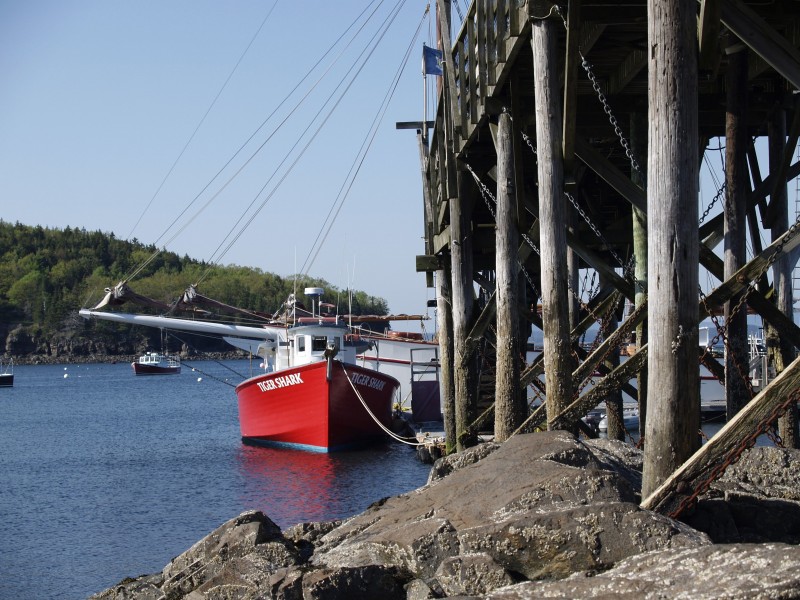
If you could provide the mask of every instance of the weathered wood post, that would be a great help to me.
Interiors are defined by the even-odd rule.
[[[467,349],[467,339],[471,324],[474,304],[471,215],[471,208],[463,174],[456,164],[455,151],[459,139],[460,117],[457,113],[455,69],[451,52],[450,31],[450,0],[437,0],[439,33],[445,58],[444,71],[447,83],[443,86],[445,102],[446,126],[446,169],[448,184],[451,240],[450,245],[451,253],[452,301],[454,372],[456,448],[459,452],[474,441],[464,435],[475,418],[477,409],[477,369],[474,365],[474,359]]]
[[[535,87],[535,102],[539,196],[541,281],[546,397],[548,423],[572,402],[574,384],[571,377],[573,361],[571,351],[568,305],[566,255],[566,211],[563,184],[561,104],[558,97],[559,81],[555,48],[558,22],[551,19],[537,19],[532,22],[532,44]]]
[[[623,406],[622,395],[618,387],[607,395],[605,403],[606,407],[607,435],[608,439],[624,440],[626,431],[624,427]],[[603,319],[601,328],[604,341],[607,339],[618,329],[618,321],[614,310],[610,310]],[[604,360],[605,366],[612,372],[620,363],[620,358],[618,348],[614,347],[606,356]],[[605,282],[601,278],[601,287]]]
[[[637,208],[632,206],[634,267],[634,278],[635,308],[638,308],[647,301],[647,264],[648,260],[647,247],[647,215]],[[631,148],[641,169],[646,169],[647,147],[647,132],[648,126],[646,113],[639,112],[631,114]],[[638,405],[640,418],[639,423],[639,436],[644,438],[647,416],[647,369],[645,365],[637,374]],[[647,343],[647,318],[636,329],[636,344],[639,349]],[[646,190],[645,173],[632,169],[631,178],[634,183]]]
[[[451,270],[449,266],[436,272],[436,284],[440,373],[440,394],[443,411],[444,430],[446,447],[444,451],[448,454],[455,450],[456,438],[455,403],[455,392],[453,368],[454,362],[453,335],[453,324],[451,310]]]
[[[473,444],[475,440],[465,434],[477,415],[477,370],[474,356],[470,355],[467,345],[467,338],[471,327],[474,304],[472,244],[472,234],[470,220],[470,207],[463,173],[459,170],[457,174],[457,184],[458,194],[450,199],[451,237],[452,303],[454,358],[454,382],[456,405],[455,421],[456,429],[456,449],[460,451]]]
[[[733,46],[733,51],[728,54],[726,128],[726,189],[724,209],[724,280],[728,279],[746,263],[746,226],[747,194],[749,190],[749,181],[746,159],[746,151],[748,142],[746,116],[747,76],[747,53],[745,48]],[[733,309],[738,305],[742,294],[737,294],[724,304],[724,315],[727,337],[725,368],[726,411],[728,421],[749,401],[751,396],[746,383],[749,369],[746,306],[742,306],[737,313],[732,315]],[[739,40],[735,38],[731,42],[739,44]]]
[[[497,327],[495,393],[495,440],[504,441],[523,423],[525,406],[519,389],[520,369],[520,344],[518,309],[519,305],[518,260],[519,235],[516,216],[517,208],[511,116],[505,110],[498,118],[498,127],[496,139],[497,165],[496,263],[496,319]]]
[[[698,286],[699,237],[698,232],[698,136],[696,0],[648,0],[648,104],[649,112],[647,188],[648,232],[648,300],[649,304],[648,413],[646,428],[642,494],[645,498],[699,447],[699,435]]]
[[[793,319],[792,276],[792,265],[789,254],[783,253],[773,264],[773,284],[776,307],[791,319]],[[785,111],[781,108],[776,108],[771,115],[768,126],[770,174],[778,174],[786,149],[786,124]],[[771,234],[774,241],[788,230],[788,196],[785,181],[775,182],[768,212],[772,218],[771,224]],[[769,325],[767,345],[778,374],[795,359],[796,353],[792,345],[782,339],[779,332]],[[790,407],[779,421],[779,434],[785,446],[791,448],[798,448],[798,418],[796,405]]]
[[[437,309],[440,376],[439,381],[440,400],[442,404],[446,446],[446,453],[451,452],[455,446],[455,394],[453,378],[453,326],[451,310],[451,269],[449,264],[445,264],[435,272],[435,282]],[[433,254],[434,223],[436,216],[436,210],[432,196],[431,183],[428,176],[430,172],[430,156],[428,148],[428,138],[421,132],[417,135],[422,169],[423,192],[426,220],[426,254]],[[441,198],[447,197],[447,179],[440,176],[437,180],[437,195]],[[444,144],[438,144],[439,156],[443,156]]]

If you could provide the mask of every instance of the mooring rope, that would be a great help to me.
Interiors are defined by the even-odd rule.
[[[355,393],[357,397],[368,414],[381,429],[388,435],[397,441],[412,446],[423,446],[425,443],[413,441],[415,442],[408,441],[409,439],[397,435],[384,425],[370,409],[360,393],[355,386],[343,362],[337,361],[340,364],[348,382]]]

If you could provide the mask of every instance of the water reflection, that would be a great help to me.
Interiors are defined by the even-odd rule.
[[[396,444],[387,443],[358,451],[330,453],[315,453],[297,450],[246,445],[242,444],[238,454],[239,473],[242,479],[240,503],[247,508],[261,510],[282,528],[302,522],[324,521],[349,517],[359,513],[381,498],[407,492],[424,484],[430,468],[418,462],[412,449]]]

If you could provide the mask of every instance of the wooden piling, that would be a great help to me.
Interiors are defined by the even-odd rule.
[[[504,441],[516,430],[525,418],[519,385],[520,365],[520,338],[518,328],[518,255],[519,237],[516,216],[516,192],[512,138],[512,123],[509,113],[499,114],[496,140],[497,162],[496,296],[497,345],[496,352],[495,397],[495,440]]]
[[[548,422],[570,404],[573,395],[572,364],[568,307],[566,256],[566,233],[565,229],[566,211],[563,186],[563,175],[561,131],[561,105],[558,97],[559,79],[555,49],[558,22],[550,19],[533,20],[531,35],[535,84],[535,99],[540,230],[542,312],[544,340],[546,399]]]
[[[772,269],[775,306],[785,315],[793,318],[792,277],[792,266],[789,254],[784,253],[775,260]],[[785,110],[777,107],[770,117],[768,129],[770,173],[781,173],[786,151],[786,127]],[[771,234],[773,241],[784,234],[788,228],[788,197],[785,180],[775,182],[769,208]],[[786,366],[794,360],[796,352],[786,339],[774,326],[768,325],[767,330],[768,349],[777,373],[782,372]],[[784,444],[788,447],[797,448],[799,443],[797,406],[793,405],[781,418],[779,424],[779,434]]]
[[[632,233],[634,260],[634,287],[635,297],[634,304],[637,309],[646,303],[647,297],[647,213],[632,205],[632,221],[633,229]],[[631,115],[631,147],[640,169],[646,169],[647,147],[647,131],[648,127],[646,113],[638,112]],[[647,369],[646,364],[637,374],[637,382],[639,417],[639,435],[643,438],[645,434],[647,411]],[[635,338],[637,347],[642,347],[647,344],[647,320],[643,320],[636,330]],[[632,168],[631,177],[632,182],[642,188],[646,188],[645,173]]]
[[[748,143],[746,115],[747,53],[736,37],[728,41],[732,50],[728,55],[725,160],[726,189],[724,211],[724,279],[728,279],[746,263],[746,210],[749,187],[746,159],[746,152]],[[749,375],[747,316],[746,306],[741,306],[737,312],[733,313],[740,301],[742,294],[737,294],[724,304],[724,314],[726,331],[725,376],[726,406],[727,419],[731,419],[751,398],[746,379]]]
[[[647,189],[648,231],[648,296],[649,302],[648,411],[643,472],[643,495],[648,495],[694,452],[699,445],[698,431],[700,423],[697,298],[699,249],[697,196],[699,162],[696,140],[698,134],[696,0],[648,0],[648,99],[649,113]]]

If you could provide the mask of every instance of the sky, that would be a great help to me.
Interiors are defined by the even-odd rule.
[[[415,272],[415,255],[423,253],[423,202],[416,131],[396,129],[395,122],[423,119],[422,43],[431,44],[433,26],[421,0],[393,1],[189,0],[0,0],[0,217],[3,221],[56,228],[77,227],[151,244],[195,259],[253,267],[283,276],[303,271],[343,288],[352,287],[386,299],[392,312],[422,314],[434,291],[426,289],[424,274]],[[310,268],[301,266],[313,257],[329,215],[338,214]]]
[[[136,0],[0,0],[0,219],[12,223],[103,231],[209,262],[255,267],[285,277],[300,272],[387,299],[391,313],[432,314],[425,304],[435,296],[415,268],[415,256],[424,252],[422,187],[415,130],[396,130],[395,122],[423,119],[422,43],[433,45],[435,26],[422,0],[354,0],[297,2],[289,0]],[[721,181],[720,151],[710,150],[701,169],[700,213],[710,203]],[[718,282],[701,273],[701,287],[711,290]],[[799,207],[800,187],[793,182],[788,193]],[[720,211],[718,202],[708,218]]]

